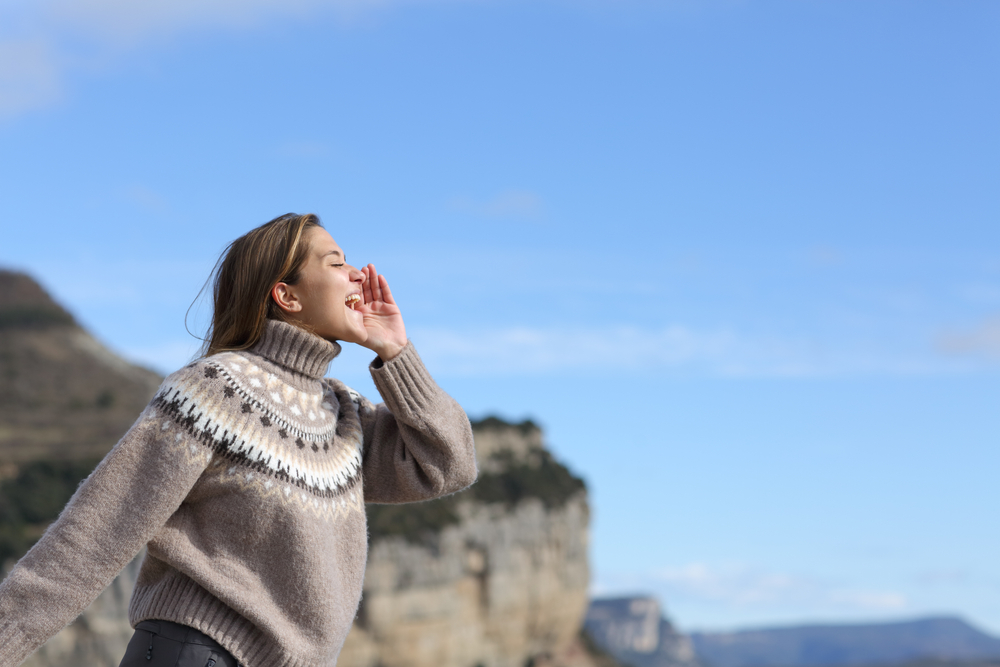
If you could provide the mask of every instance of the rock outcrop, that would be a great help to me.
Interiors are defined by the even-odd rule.
[[[583,485],[552,459],[542,445],[541,431],[529,422],[513,426],[493,419],[474,424],[481,477],[477,487],[450,498],[402,508],[371,508],[373,535],[360,612],[338,664],[344,667],[474,667],[522,667],[528,662],[581,663],[576,642],[587,605],[589,574],[587,551],[588,509]],[[382,511],[450,514],[451,521],[435,529],[415,529],[395,534],[378,533]]]
[[[678,632],[662,613],[659,602],[653,597],[630,597],[623,598],[592,600],[585,619],[585,629],[594,642],[622,663],[636,667],[699,667],[690,637]]]

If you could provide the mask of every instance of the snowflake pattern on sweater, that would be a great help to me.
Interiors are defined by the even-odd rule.
[[[363,511],[361,481],[363,438],[355,392],[338,382],[324,383],[324,394],[299,390],[237,353],[223,353],[198,362],[166,379],[151,404],[165,418],[163,429],[176,428],[206,445],[214,454],[207,470],[246,489],[254,488],[263,496],[281,496],[317,513],[335,515],[351,509]]]

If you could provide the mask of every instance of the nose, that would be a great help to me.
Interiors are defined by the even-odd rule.
[[[366,279],[366,274],[363,272],[352,266],[351,265],[350,272],[350,281],[359,283],[359,285],[364,283]]]

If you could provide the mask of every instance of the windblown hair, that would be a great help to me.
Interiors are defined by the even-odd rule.
[[[305,232],[312,227],[323,227],[315,214],[300,215],[289,213],[256,228],[232,242],[223,253],[214,272],[213,295],[213,318],[202,349],[205,357],[221,352],[248,349],[258,342],[265,331],[267,318],[288,321],[285,314],[272,299],[271,291],[277,283],[282,282],[292,285],[297,283],[308,252],[308,244],[304,238]]]

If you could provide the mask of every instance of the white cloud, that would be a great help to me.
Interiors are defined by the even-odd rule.
[[[13,116],[48,106],[62,97],[63,81],[68,71],[114,61],[133,49],[149,45],[186,31],[213,29],[235,30],[257,27],[283,17],[304,17],[327,11],[344,21],[352,21],[370,11],[405,3],[430,2],[434,0],[40,0],[35,2],[11,1],[0,3],[0,118]]]
[[[814,577],[771,571],[742,564],[711,564],[697,562],[677,567],[666,567],[654,571],[623,576],[598,574],[592,595],[607,596],[643,591],[658,594],[682,620],[689,609],[698,608],[704,616],[758,618],[783,616],[803,618],[810,617],[835,617],[906,612],[910,605],[905,594],[889,590],[874,590],[844,585]]]
[[[169,205],[165,197],[153,190],[143,185],[135,185],[128,188],[125,193],[127,198],[134,203],[147,210],[155,212],[164,212],[169,209]]]
[[[541,197],[535,193],[525,190],[508,190],[486,200],[478,200],[466,197],[459,197],[452,199],[449,203],[449,207],[456,211],[483,217],[500,218],[532,219],[537,218],[543,213],[544,207]]]
[[[739,335],[728,329],[698,330],[686,326],[674,325],[660,328],[644,328],[629,326],[598,328],[541,328],[524,326],[499,329],[460,330],[413,327],[410,333],[419,345],[423,356],[439,371],[467,375],[541,374],[570,370],[628,370],[671,369],[678,372],[737,377],[803,377],[861,375],[922,375],[970,371],[962,362],[925,355],[913,355],[890,349],[831,348],[809,340],[780,339]]]
[[[676,326],[655,330],[624,327],[609,329],[543,329],[527,327],[512,327],[500,330],[459,331],[442,329],[416,328],[414,334],[424,356],[434,359],[436,365],[451,372],[479,374],[486,373],[535,373],[576,368],[604,368],[635,369],[651,366],[674,366],[723,359],[735,343],[733,337],[725,332],[705,334],[698,334],[683,327]]]
[[[173,341],[151,346],[128,348],[122,351],[122,356],[135,363],[154,370],[162,374],[168,374],[183,367],[197,356],[202,342],[192,337],[185,341]]]
[[[13,39],[0,42],[0,118],[8,117],[48,106],[60,98],[60,76],[57,58],[48,44],[44,40],[36,39]]]
[[[938,346],[940,350],[948,354],[962,356],[984,357],[993,360],[1000,360],[1000,317],[996,317],[983,322],[978,326],[968,330],[947,332],[941,335],[938,340]]]

